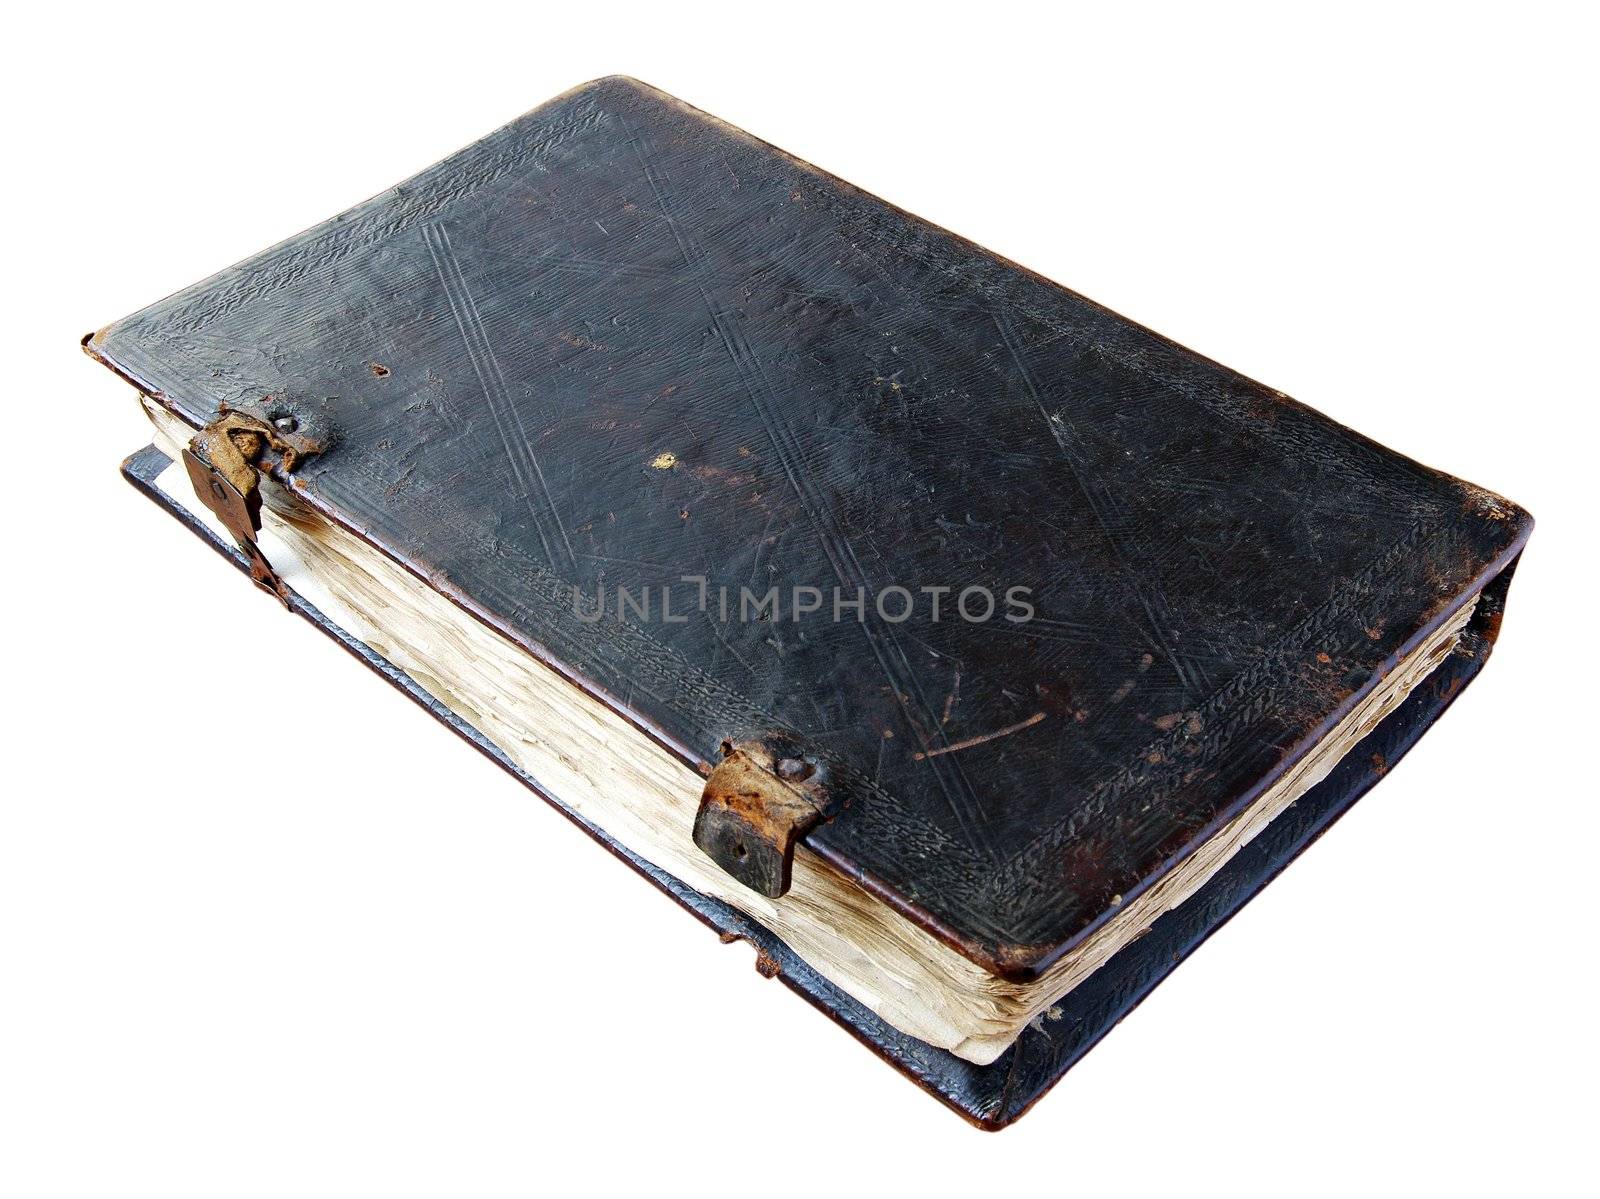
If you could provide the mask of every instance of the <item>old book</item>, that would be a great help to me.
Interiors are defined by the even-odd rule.
[[[755,942],[761,962],[958,1110],[991,1128],[1013,1120],[1187,953],[1382,775],[1483,664],[1531,519],[1506,500],[1417,463],[636,81],[612,77],[570,91],[387,193],[90,336],[85,349],[138,387],[157,441],[124,468],[142,489],[729,937]]]

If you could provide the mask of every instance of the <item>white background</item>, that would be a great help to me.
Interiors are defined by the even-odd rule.
[[[1580,6],[1152,8],[822,6],[477,6],[456,4],[118,6],[22,7],[7,17],[4,358],[11,426],[4,457],[5,750],[0,817],[0,1193],[13,1197],[565,1193],[587,1182],[744,1195],[1006,1191],[1092,1196],[1389,1192],[1570,1194],[1593,1184],[1595,767],[1595,39]],[[149,439],[129,389],[79,354],[78,336],[379,191],[576,82],[615,71],[637,75],[1424,460],[1515,498],[1539,518],[1492,665],[1395,774],[1169,980],[1018,1125],[996,1137],[970,1129],[687,915],[305,623],[290,618],[117,478],[116,462]]]

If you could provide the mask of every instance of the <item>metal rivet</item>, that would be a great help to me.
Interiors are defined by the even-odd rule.
[[[783,758],[776,763],[776,770],[779,776],[788,779],[796,779],[806,777],[811,771],[810,765],[801,759],[795,758]]]

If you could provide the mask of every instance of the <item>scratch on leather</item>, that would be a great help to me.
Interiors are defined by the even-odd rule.
[[[1046,718],[1046,712],[1040,711],[1025,719],[991,732],[967,738],[930,751],[919,751],[913,754],[913,759],[919,761],[970,748],[997,740],[1032,727]]]

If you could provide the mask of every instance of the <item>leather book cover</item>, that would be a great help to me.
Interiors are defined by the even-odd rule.
[[[1101,969],[992,1065],[977,1066],[891,1030],[739,913],[655,871],[656,882],[722,930],[760,943],[787,980],[968,1116],[993,1127],[1013,1119],[1189,951],[1380,776],[1475,673],[1494,638],[1510,569],[1532,526],[1515,504],[1388,450],[1309,409],[638,82],[612,77],[572,90],[385,194],[94,334],[85,348],[195,429],[228,410],[291,422],[312,449],[284,481],[299,498],[615,709],[704,774],[753,737],[818,766],[827,786],[804,843],[830,867],[986,970],[1013,981],[1038,977],[1261,795],[1471,596],[1483,595],[1457,650],[1363,744],[1193,896]],[[152,460],[135,458],[128,473],[154,496]],[[656,598],[656,611],[619,609],[621,594]]]

